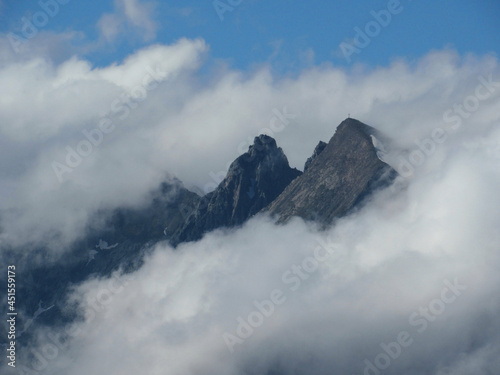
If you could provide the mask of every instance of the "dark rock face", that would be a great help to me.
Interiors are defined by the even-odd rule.
[[[179,181],[161,183],[159,188],[150,194],[147,206],[139,208],[120,208],[113,210],[104,210],[95,214],[86,230],[82,239],[75,242],[57,262],[47,260],[40,263],[41,259],[48,258],[46,249],[39,249],[26,259],[16,258],[15,252],[9,260],[15,259],[16,268],[25,276],[18,282],[17,288],[23,298],[18,305],[19,309],[26,312],[25,320],[29,319],[42,301],[44,307],[55,305],[38,319],[45,324],[60,324],[73,318],[62,313],[64,306],[66,292],[71,285],[77,284],[94,276],[104,277],[121,268],[127,272],[133,271],[141,265],[149,246],[166,239],[169,234],[184,226],[185,220],[178,207],[198,205],[200,197],[184,188]],[[20,327],[19,337],[29,341],[31,330],[23,331]]]
[[[303,175],[293,181],[277,199],[270,204],[266,211],[278,217],[278,221],[282,223],[287,221],[293,216],[299,216],[307,220],[314,220],[325,225],[331,224],[335,218],[343,216],[356,206],[368,195],[376,189],[389,183],[395,178],[396,172],[389,166],[379,159],[371,137],[384,138],[373,128],[353,119],[347,119],[338,126],[335,134],[323,150],[312,159]]]
[[[327,145],[327,143],[320,141],[316,147],[314,151],[312,156],[309,158],[307,160],[304,166],[304,172],[308,169],[314,159],[321,154],[321,153],[325,148]]]
[[[174,233],[180,230],[185,224],[185,214],[181,209],[187,209],[197,206],[200,200],[198,195],[185,189],[179,180],[172,183],[162,183],[158,189],[152,193],[148,200],[150,203],[146,207],[139,209],[119,208],[113,211],[106,224],[107,232],[100,231],[99,236],[107,235],[110,241],[119,242],[137,242],[142,244],[164,240]]]
[[[301,175],[300,171],[290,167],[287,159],[281,148],[278,148],[274,139],[266,135],[261,135],[255,138],[254,143],[247,152],[236,159],[231,165],[226,177],[215,190],[201,199],[195,212],[189,217],[185,226],[171,238],[171,243],[175,245],[181,242],[197,240],[205,233],[216,228],[238,226],[270,203],[297,177]]]

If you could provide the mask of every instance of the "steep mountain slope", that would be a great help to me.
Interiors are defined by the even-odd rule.
[[[375,129],[354,119],[349,118],[342,122],[329,142],[321,152],[322,144],[318,146],[303,175],[293,181],[275,201],[264,210],[277,217],[279,222],[285,222],[295,215],[308,220],[315,220],[323,224],[331,224],[334,219],[344,215],[358,204],[371,192],[378,187],[388,183],[396,176],[396,172],[389,166],[377,157],[377,151],[373,144],[373,136],[380,140],[385,138]]]
[[[300,171],[290,167],[287,159],[282,149],[278,147],[274,139],[266,135],[261,135],[255,138],[254,143],[247,152],[236,159],[231,165],[226,177],[215,190],[201,199],[196,209],[188,219],[185,226],[169,240],[174,244],[186,241],[198,240],[205,232],[221,227],[229,227],[239,225],[268,205],[297,177],[301,175]]]

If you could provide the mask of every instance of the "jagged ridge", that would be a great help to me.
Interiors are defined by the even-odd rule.
[[[278,147],[274,139],[266,135],[261,135],[255,138],[254,143],[247,152],[236,159],[231,165],[226,177],[215,190],[202,198],[194,211],[188,218],[185,226],[170,239],[171,243],[175,245],[181,242],[197,240],[205,233],[216,228],[238,226],[272,202],[295,178],[301,175],[300,171],[290,167],[287,159],[282,149]]]
[[[279,222],[285,222],[295,215],[308,220],[315,220],[323,224],[331,224],[333,220],[346,214],[358,204],[375,189],[388,183],[396,177],[396,172],[388,165],[378,158],[371,136],[375,136],[380,139],[385,139],[377,130],[357,120],[349,118],[342,122],[329,142],[319,153],[315,150],[315,155],[310,161],[303,175],[293,181],[277,199],[273,201],[265,211],[277,217]]]

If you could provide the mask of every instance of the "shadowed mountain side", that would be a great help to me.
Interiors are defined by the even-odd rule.
[[[141,267],[145,253],[151,250],[150,246],[160,241],[165,240],[169,230],[175,231],[184,225],[185,221],[179,209],[180,206],[196,206],[201,197],[183,188],[179,181],[163,182],[149,197],[147,205],[137,208],[120,208],[112,210],[104,210],[94,215],[81,240],[77,241],[55,262],[50,260],[48,249],[42,248],[33,251],[30,257],[22,257],[22,253],[17,254],[12,250],[10,261],[16,263],[16,271],[24,276],[17,282],[17,292],[24,297],[17,304],[21,329],[37,309],[41,300],[45,306],[55,306],[37,319],[37,324],[55,325],[71,321],[75,317],[65,307],[65,298],[68,288],[92,277],[106,277],[121,268],[127,273]],[[31,338],[33,330],[29,327],[18,340],[22,343]]]
[[[197,208],[188,219],[185,226],[169,240],[175,245],[182,242],[197,240],[201,238],[203,234],[211,230],[222,227],[230,227],[240,225],[270,203],[297,177],[301,175],[300,171],[290,167],[287,159],[282,149],[278,147],[274,139],[266,135],[261,135],[255,138],[254,143],[247,152],[239,157],[231,164],[227,176],[214,191],[201,198]]]

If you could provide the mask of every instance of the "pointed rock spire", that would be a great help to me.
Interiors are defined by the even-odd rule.
[[[303,175],[293,181],[266,210],[279,218],[278,222],[286,222],[293,216],[299,216],[308,220],[315,220],[325,224],[330,224],[333,220],[346,214],[377,188],[392,181],[397,173],[388,165],[379,159],[371,137],[375,135],[379,138],[384,138],[377,130],[352,118],[348,118],[339,125],[334,135],[322,151],[316,149],[312,158],[306,164],[306,169]]]
[[[229,227],[239,225],[268,205],[297,177],[302,173],[296,169],[290,167],[287,159],[282,149],[277,146],[276,142],[271,136],[261,135],[254,139],[254,143],[249,147],[248,151],[236,159],[231,165],[225,178],[214,191],[208,194],[201,199],[195,211],[188,219],[185,226],[171,238],[171,242],[175,244],[185,241],[197,240],[206,232],[221,227]]]

